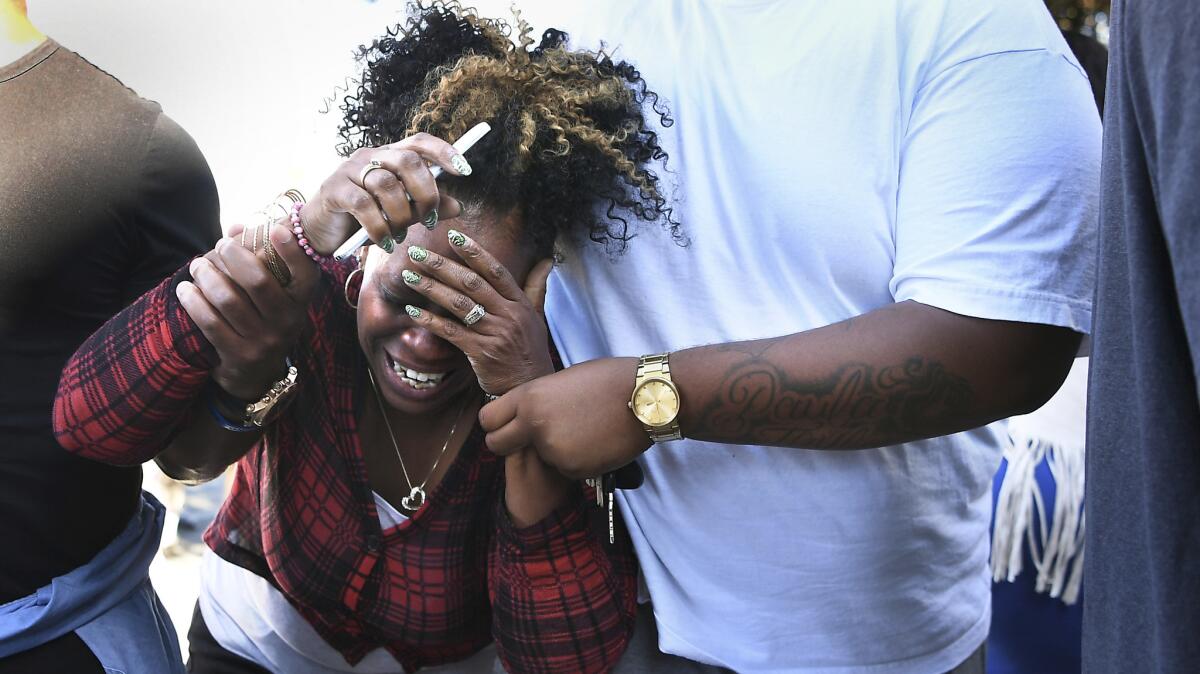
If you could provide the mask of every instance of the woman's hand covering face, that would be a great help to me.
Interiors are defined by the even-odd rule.
[[[403,276],[408,286],[445,310],[450,318],[407,305],[406,309],[414,321],[455,346],[466,355],[485,393],[500,395],[519,385],[554,372],[548,346],[548,332],[543,310],[548,276],[552,268],[552,260],[542,260],[530,272],[523,290],[505,266],[473,240],[451,229],[447,237],[464,265],[418,246],[407,249],[410,260]],[[469,326],[464,322],[479,305],[483,311],[482,317]]]

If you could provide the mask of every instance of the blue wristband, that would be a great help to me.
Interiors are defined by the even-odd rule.
[[[206,405],[213,419],[223,428],[230,431],[242,433],[259,431],[263,428],[252,423],[248,425],[244,425],[233,421],[227,418],[218,407],[216,403],[216,397],[211,390],[206,396]]]

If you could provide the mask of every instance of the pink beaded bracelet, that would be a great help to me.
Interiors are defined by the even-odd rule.
[[[312,247],[302,228],[300,213],[304,203],[296,202],[292,206],[290,212],[290,221],[292,225],[293,232],[297,239],[298,243],[308,256],[313,260],[319,262],[324,260],[324,256],[317,253]]]

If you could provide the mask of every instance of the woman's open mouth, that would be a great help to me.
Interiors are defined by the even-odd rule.
[[[389,354],[385,354],[388,365],[399,380],[414,390],[422,391],[436,388],[444,381],[449,372],[428,372],[412,369],[398,362]]]

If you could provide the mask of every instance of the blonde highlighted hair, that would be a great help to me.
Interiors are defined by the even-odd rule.
[[[548,252],[556,238],[578,234],[620,249],[634,236],[628,218],[661,223],[682,243],[683,236],[651,165],[668,159],[647,119],[647,111],[666,127],[673,122],[633,65],[612,60],[606,53],[569,50],[566,33],[550,28],[536,41],[529,26],[514,9],[514,27],[499,19],[486,19],[452,1],[438,0],[410,5],[410,19],[359,51],[364,70],[355,93],[344,98],[341,153],[348,154],[361,147],[386,144],[420,131],[453,140],[479,121],[491,122],[493,129],[468,155],[475,172],[468,178],[442,178],[443,189],[463,201],[502,214],[517,208],[524,226],[520,236],[541,252]]]

